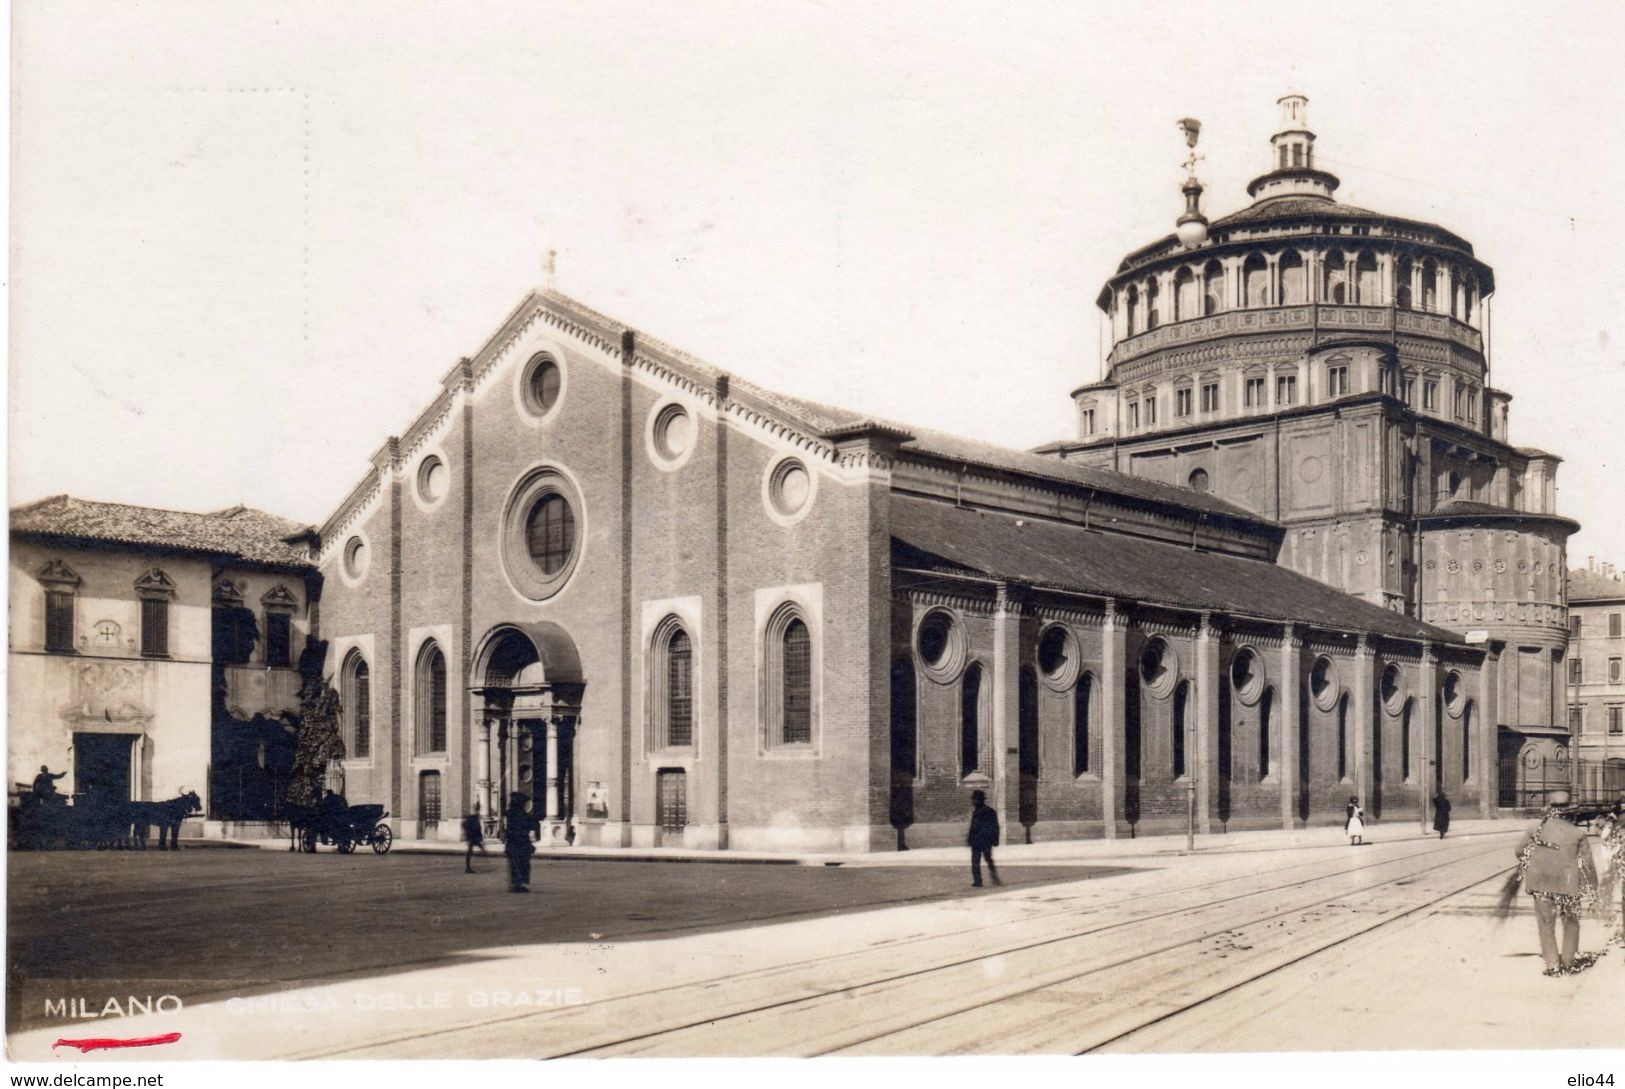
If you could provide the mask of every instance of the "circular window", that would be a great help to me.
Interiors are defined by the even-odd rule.
[[[801,460],[792,457],[783,459],[773,466],[765,482],[766,497],[770,512],[779,523],[787,525],[799,519],[811,506],[815,484],[811,471]]]
[[[563,395],[564,375],[559,363],[551,356],[546,354],[537,354],[528,363],[522,375],[522,394],[527,408],[536,416],[547,416],[556,408]]]
[[[549,467],[535,469],[522,478],[510,496],[503,518],[503,566],[516,589],[533,600],[543,600],[558,592],[576,568],[585,534],[583,522],[584,510],[576,487],[560,470]]]
[[[1171,692],[1178,676],[1178,662],[1172,647],[1164,639],[1156,638],[1147,643],[1140,656],[1139,667],[1143,683],[1151,694],[1159,698],[1164,697]]]
[[[943,683],[951,682],[959,673],[965,658],[965,646],[963,630],[952,615],[940,609],[927,613],[918,626],[915,640],[918,656],[926,674],[934,680]]]
[[[420,498],[426,503],[432,504],[438,502],[445,494],[449,477],[449,471],[441,458],[435,455],[429,455],[421,461],[417,476],[417,487]]]
[[[1237,650],[1231,661],[1230,679],[1232,689],[1243,703],[1250,705],[1255,703],[1262,694],[1265,681],[1265,674],[1262,663],[1255,651],[1248,647],[1244,647]]]
[[[1205,492],[1209,490],[1210,484],[1209,474],[1205,469],[1197,468],[1191,472],[1188,478],[1188,486],[1196,491]]]
[[[659,408],[653,420],[651,440],[658,458],[671,465],[676,465],[683,461],[693,445],[695,428],[692,416],[683,405],[672,403]]]
[[[1445,677],[1441,686],[1441,694],[1446,711],[1453,717],[1460,718],[1466,701],[1465,686],[1459,673],[1451,670]]]
[[[1056,691],[1070,690],[1075,684],[1081,667],[1080,656],[1076,641],[1070,630],[1061,624],[1052,624],[1043,630],[1038,641],[1037,660],[1039,671],[1047,686]]]
[[[343,557],[343,564],[345,572],[353,579],[360,579],[365,573],[368,565],[369,551],[365,541],[360,536],[350,538],[345,547]]]
[[[1403,673],[1398,664],[1390,663],[1384,669],[1380,679],[1380,697],[1385,707],[1391,712],[1397,714],[1402,706],[1405,698],[1405,689]]]
[[[1309,678],[1310,693],[1316,705],[1322,710],[1329,710],[1334,706],[1339,690],[1335,669],[1331,660],[1324,656],[1317,658],[1311,667]]]

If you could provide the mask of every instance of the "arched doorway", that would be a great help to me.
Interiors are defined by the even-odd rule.
[[[478,740],[475,796],[488,825],[497,822],[513,793],[525,794],[528,808],[540,821],[544,843],[573,844],[578,820],[576,768],[585,682],[574,643],[562,628],[549,622],[496,626],[483,638],[475,655],[471,690],[481,725]]]

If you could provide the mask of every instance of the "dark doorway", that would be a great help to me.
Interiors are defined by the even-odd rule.
[[[1231,796],[1234,767],[1231,687],[1227,677],[1221,676],[1219,683],[1217,758],[1218,762],[1216,812],[1220,822],[1227,823],[1231,813]]]
[[[1018,706],[1019,820],[1025,830],[1025,840],[1031,843],[1031,829],[1038,819],[1038,784],[1040,772],[1038,694],[1036,673],[1031,666],[1023,666],[1019,674]]]
[[[1307,823],[1310,811],[1312,762],[1311,753],[1312,722],[1311,717],[1313,707],[1307,683],[1300,683],[1299,690],[1298,739],[1296,792],[1297,813],[1300,821]]]
[[[1124,818],[1132,827],[1140,818],[1142,749],[1141,738],[1141,695],[1139,669],[1129,669],[1124,678]]]
[[[419,774],[419,830],[420,838],[437,831],[442,815],[441,776],[438,771],[424,771]]]
[[[659,817],[663,835],[681,837],[687,822],[686,791],[686,772],[682,769],[662,769],[657,776]]]
[[[1370,815],[1375,819],[1380,819],[1382,813],[1384,776],[1384,733],[1386,717],[1382,709],[1382,702],[1380,696],[1372,701],[1372,721],[1371,725],[1372,759],[1371,790],[1369,801]]]
[[[917,700],[915,670],[911,660],[901,658],[894,660],[891,668],[890,799],[889,819],[897,834],[898,850],[906,850],[905,829],[913,823],[913,794],[917,765]]]
[[[74,733],[75,770],[75,804],[103,807],[131,801],[130,763],[134,734]]]

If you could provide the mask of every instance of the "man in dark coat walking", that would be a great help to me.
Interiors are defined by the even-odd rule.
[[[532,836],[539,831],[539,822],[526,808],[526,795],[521,792],[512,792],[505,817],[504,842],[509,866],[511,891],[518,893],[529,893],[531,857],[535,849],[532,843]]]
[[[978,790],[972,793],[973,808],[967,838],[967,842],[971,850],[972,887],[982,887],[981,862],[985,858],[993,885],[1002,885],[993,858],[992,849],[999,843],[1000,829],[997,813],[985,803],[985,792]]]

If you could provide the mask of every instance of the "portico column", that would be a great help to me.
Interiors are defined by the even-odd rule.
[[[559,818],[559,790],[558,719],[550,716],[546,722],[546,759],[547,771],[545,801],[547,818],[553,820]]]
[[[1281,298],[1279,264],[1280,254],[1267,254],[1266,258],[1267,274],[1267,291],[1266,306],[1281,306]]]
[[[1322,301],[1324,295],[1323,286],[1323,264],[1321,250],[1310,250],[1305,253],[1306,298],[1309,303],[1317,303]]]
[[[1227,309],[1239,309],[1245,306],[1245,289],[1241,273],[1243,258],[1239,256],[1231,256],[1223,259],[1225,272]]]
[[[1021,606],[1010,584],[1002,583],[997,586],[994,619],[992,804],[1000,819],[1005,843],[1010,841],[1019,820],[1019,706]]]
[[[1421,310],[1424,304],[1425,296],[1423,285],[1424,269],[1421,260],[1413,259],[1411,267],[1411,309],[1416,310]]]
[[[1117,820],[1123,809],[1122,800],[1125,780],[1122,762],[1125,725],[1124,688],[1125,624],[1115,601],[1107,599],[1102,626],[1102,656],[1100,686],[1101,700],[1101,805],[1104,839],[1115,839]]]
[[[496,815],[494,809],[494,784],[492,780],[492,719],[482,715],[480,742],[478,754],[477,779],[478,797],[482,805],[482,818],[491,819]]]
[[[1356,644],[1353,697],[1349,703],[1354,721],[1354,768],[1356,795],[1362,808],[1367,808],[1373,782],[1372,765],[1372,726],[1375,677],[1375,652],[1368,635],[1360,634]]]
[[[1295,819],[1297,758],[1296,754],[1299,730],[1301,645],[1295,624],[1283,624],[1280,690],[1279,694],[1280,722],[1278,749],[1283,829],[1293,830]]]
[[[1210,613],[1204,611],[1200,616],[1196,646],[1195,745],[1196,806],[1198,829],[1203,834],[1210,833],[1217,768],[1217,733],[1215,726],[1219,695],[1218,676],[1218,641]]]
[[[1381,305],[1392,305],[1395,297],[1394,258],[1392,253],[1380,252],[1375,255],[1379,278],[1379,290],[1382,294],[1382,299],[1369,302],[1362,299],[1362,304],[1369,305],[1380,302]]]

